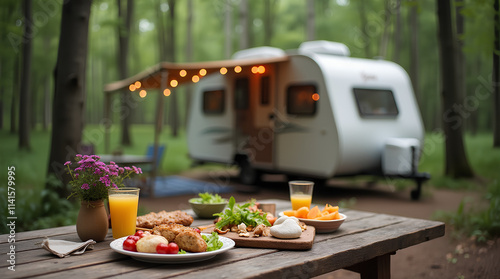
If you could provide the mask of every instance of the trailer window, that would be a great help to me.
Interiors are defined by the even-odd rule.
[[[357,103],[359,114],[363,117],[375,117],[398,116],[398,109],[394,97],[392,90],[369,89],[365,89],[355,88],[353,90],[355,98]]]
[[[270,77],[268,76],[262,76],[260,80],[260,101],[261,105],[269,105],[270,103]]]
[[[241,110],[248,109],[249,105],[249,83],[248,78],[240,78],[235,81],[235,108]]]
[[[314,115],[316,112],[316,107],[319,95],[317,93],[316,87],[313,85],[293,85],[287,88],[287,113],[294,115]]]
[[[222,90],[214,90],[204,91],[203,94],[203,112],[206,114],[223,114],[225,105],[225,91],[221,89]]]

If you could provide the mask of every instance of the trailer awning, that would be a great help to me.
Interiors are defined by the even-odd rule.
[[[195,83],[205,76],[217,72],[224,74],[230,71],[242,71],[246,68],[251,67],[258,67],[264,65],[289,61],[289,56],[281,56],[281,57],[246,59],[210,61],[206,62],[182,63],[162,62],[138,74],[122,80],[105,85],[104,92],[112,92],[127,88],[133,91],[140,89],[159,89],[165,86],[171,88],[176,87],[185,83],[193,82]],[[167,79],[162,85],[162,76]]]
[[[289,61],[289,57],[285,55],[277,57],[226,60],[190,63],[180,63],[162,62],[142,72],[128,78],[105,85],[104,89],[105,95],[105,101],[104,116],[107,120],[105,126],[105,151],[107,154],[110,150],[110,127],[112,123],[111,110],[111,95],[118,92],[123,92],[124,88],[132,92],[135,91],[153,89],[158,89],[164,94],[158,94],[155,123],[153,163],[153,167],[151,173],[153,179],[156,175],[156,171],[157,154],[159,142],[159,136],[162,130],[163,108],[165,90],[187,83],[196,83],[205,76],[214,73],[219,72],[224,75],[233,71],[233,73],[241,73],[247,71],[251,71],[256,74],[263,73],[266,65]],[[150,186],[150,195],[153,196],[153,185]]]

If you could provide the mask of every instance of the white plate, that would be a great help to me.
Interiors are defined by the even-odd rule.
[[[197,253],[175,254],[165,254],[147,253],[128,251],[123,249],[123,243],[127,237],[123,237],[115,240],[110,243],[110,247],[115,251],[122,254],[130,256],[135,259],[141,261],[155,263],[165,263],[169,264],[182,263],[188,263],[202,261],[210,259],[214,257],[219,254],[223,253],[227,251],[235,246],[235,242],[230,239],[225,237],[219,236],[219,240],[223,242],[223,246],[218,250],[214,251]],[[201,233],[208,236],[209,234]]]
[[[342,217],[341,219],[333,220],[317,220],[311,219],[297,218],[302,222],[303,222],[307,225],[314,226],[316,230],[317,233],[327,233],[336,231],[340,226],[346,219],[347,217],[345,214],[339,213]],[[284,212],[281,212],[277,215],[280,217],[284,216]]]

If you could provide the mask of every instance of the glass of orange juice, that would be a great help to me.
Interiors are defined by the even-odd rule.
[[[310,208],[312,197],[314,182],[306,181],[289,181],[290,197],[291,202],[292,206],[292,210],[296,210],[302,207]]]
[[[113,238],[117,239],[126,236],[135,234],[139,195],[139,188],[129,187],[123,187],[118,189],[110,188],[108,191],[109,206]]]

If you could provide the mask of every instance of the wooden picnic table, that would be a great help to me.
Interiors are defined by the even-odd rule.
[[[347,215],[347,219],[338,230],[332,233],[316,234],[313,246],[310,250],[300,251],[252,248],[233,248],[208,260],[194,263],[178,264],[159,264],[137,261],[128,256],[117,253],[110,248],[110,243],[113,239],[110,230],[105,240],[94,245],[94,249],[87,251],[83,254],[60,258],[41,248],[40,244],[44,238],[74,241],[80,241],[77,236],[75,226],[70,226],[15,233],[15,243],[7,243],[9,234],[0,236],[0,264],[4,278],[101,278],[117,276],[121,278],[214,278],[288,278],[293,277],[308,278],[340,269],[346,269],[359,272],[363,278],[390,278],[390,257],[399,250],[443,236],[445,232],[445,224],[440,222],[353,210],[340,210]],[[277,212],[290,208],[290,202],[281,200],[264,200],[265,203],[275,203]],[[9,263],[7,256],[11,245],[15,245],[15,271],[8,270]],[[195,219],[193,226],[209,225],[213,221]]]

